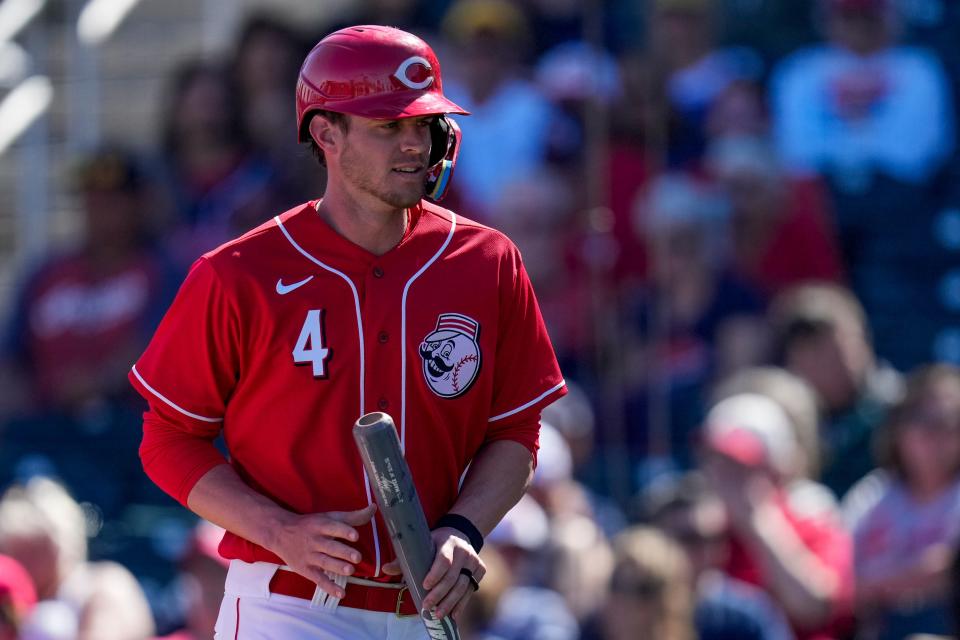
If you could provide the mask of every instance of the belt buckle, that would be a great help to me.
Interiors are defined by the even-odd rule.
[[[403,598],[403,593],[409,590],[405,584],[400,589],[398,593],[395,611],[396,618],[403,618],[412,617],[418,614],[402,614],[401,609]]]

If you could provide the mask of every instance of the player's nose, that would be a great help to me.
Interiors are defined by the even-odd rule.
[[[400,138],[401,151],[406,154],[415,154],[419,156],[425,156],[429,155],[431,140],[429,128],[418,124],[415,119],[410,119],[404,124]]]

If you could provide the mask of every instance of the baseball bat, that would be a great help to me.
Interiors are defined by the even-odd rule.
[[[424,611],[422,605],[426,592],[423,581],[434,559],[435,551],[430,532],[409,468],[402,453],[394,422],[387,413],[375,412],[362,416],[353,427],[353,435],[365,468],[375,490],[375,495],[381,515],[387,526],[394,549],[401,565],[406,584],[430,638],[437,640],[461,640],[455,621],[449,615],[438,620],[431,611]]]

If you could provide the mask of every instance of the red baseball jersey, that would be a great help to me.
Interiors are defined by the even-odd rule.
[[[518,250],[503,234],[426,202],[412,209],[407,231],[397,247],[377,257],[340,236],[321,219],[312,201],[285,213],[197,260],[148,348],[129,374],[132,383],[149,402],[140,454],[146,471],[160,486],[183,504],[196,481],[223,459],[212,443],[222,429],[233,466],[249,485],[295,513],[359,509],[374,500],[351,434],[354,421],[365,412],[384,411],[393,417],[429,523],[448,512],[458,495],[459,483],[471,459],[485,443],[509,438],[536,452],[540,410],[567,392]],[[372,526],[363,526],[357,546],[363,556],[356,575],[380,577],[380,566],[394,557],[386,530],[378,515]],[[220,546],[221,555],[248,561],[283,562],[268,551],[228,532]]]

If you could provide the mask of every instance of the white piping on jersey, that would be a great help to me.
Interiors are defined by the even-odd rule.
[[[145,381],[145,380],[136,369],[136,365],[133,365],[132,372],[141,384],[152,394],[172,408],[185,415],[200,421],[214,423],[223,421],[223,418],[212,418],[199,415],[191,412],[179,406],[160,393]]]
[[[285,237],[296,250],[309,260],[324,269],[342,278],[349,286],[354,299],[358,333],[360,357],[359,416],[363,415],[365,411],[365,350],[361,312],[358,293],[355,284],[346,274],[324,263],[302,248],[292,237],[283,224],[279,216],[275,216],[274,220]],[[375,546],[375,572],[373,577],[379,577],[381,565],[381,553],[376,522],[375,518],[371,523]],[[370,488],[370,484],[365,468],[364,471],[364,483],[368,506],[373,502]]]
[[[443,253],[450,244],[456,227],[456,214],[451,213],[451,226],[445,241],[439,249],[407,282],[403,291],[401,303],[401,397],[400,430],[401,451],[405,454],[405,418],[406,396],[406,356],[407,352],[406,331],[406,302],[410,287]]]
[[[532,400],[510,411],[492,417],[488,419],[488,422],[494,422],[518,413],[540,401],[554,392],[562,388],[565,384],[565,380],[562,380],[561,382]]]

